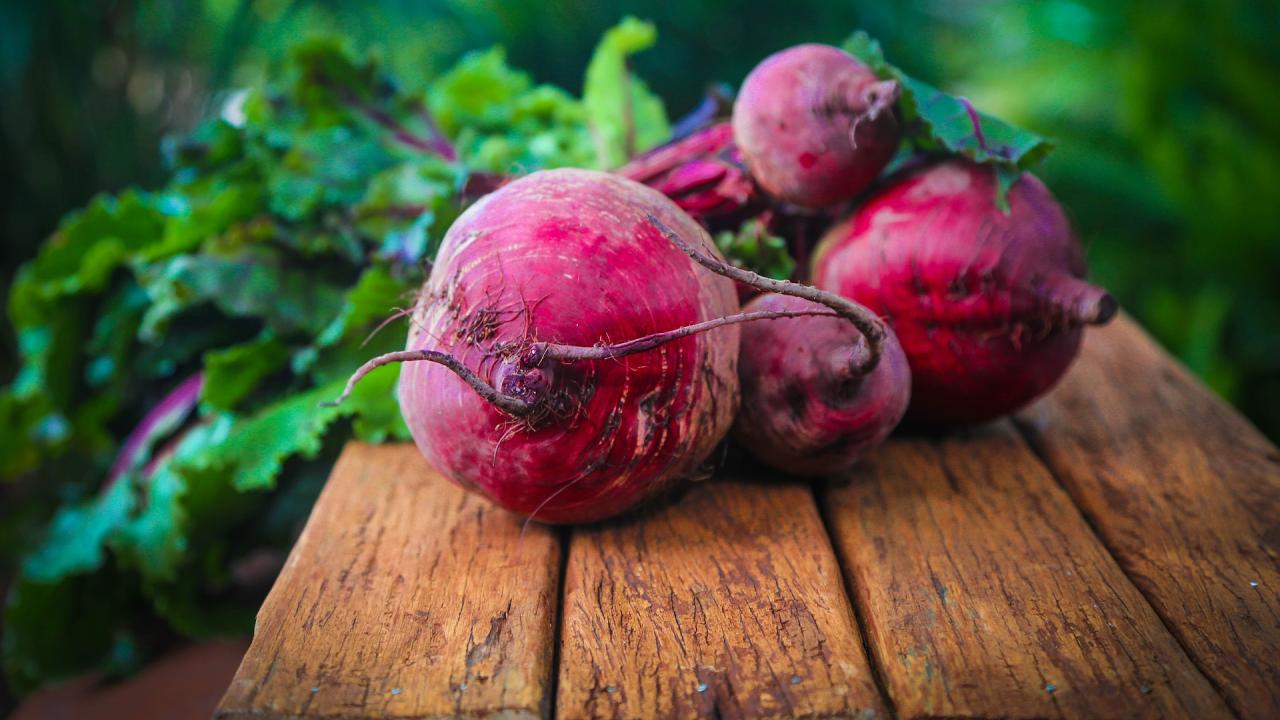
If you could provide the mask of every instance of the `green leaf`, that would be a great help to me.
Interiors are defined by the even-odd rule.
[[[0,391],[0,425],[8,430],[0,435],[0,478],[10,480],[38,466],[43,457],[44,442],[37,442],[37,438],[48,435],[37,430],[41,421],[46,418],[52,418],[57,431],[52,439],[55,443],[65,439],[69,426],[66,418],[54,412],[47,397],[19,397],[10,388]]]
[[[137,502],[127,476],[122,478],[87,502],[61,509],[52,520],[44,543],[23,561],[23,575],[35,582],[52,583],[69,576],[99,570],[106,560],[106,543],[128,519]]]
[[[384,93],[379,91],[379,65],[371,56],[358,61],[343,41],[336,38],[313,38],[297,45],[291,51],[291,67],[293,78],[291,89],[292,100],[305,112],[313,126],[322,127],[348,122],[352,103],[373,103]]]
[[[196,249],[202,242],[218,236],[261,212],[265,191],[255,174],[243,170],[223,173],[176,185],[164,199],[171,215],[165,225],[162,240],[140,254],[140,261],[149,263]]]
[[[422,92],[401,91],[383,74],[380,61],[370,54],[357,61],[338,39],[316,38],[296,46],[292,54],[294,79],[291,89],[292,98],[302,112],[305,128],[320,128],[345,124],[361,128],[363,134],[375,136],[389,148],[406,155],[422,155],[449,156],[451,149],[430,116]]]
[[[101,196],[92,201],[84,210],[69,216],[54,235],[42,247],[38,256],[20,270],[11,292],[9,312],[16,328],[26,328],[38,325],[60,309],[50,304],[67,297],[104,290],[116,269],[124,265],[132,257],[160,240],[165,217],[156,209],[152,196],[128,190],[118,197]]]
[[[344,126],[336,126],[302,134],[296,138],[286,152],[269,166],[267,171],[268,207],[272,212],[288,221],[297,222],[323,208],[348,206],[359,200],[365,191],[368,178],[392,164],[395,159],[375,138],[356,133]]]
[[[777,279],[789,279],[795,268],[795,262],[789,253],[785,239],[770,233],[764,223],[758,219],[747,220],[737,231],[722,231],[715,236],[716,245],[727,258],[736,265],[750,269],[765,276]]]
[[[211,472],[201,466],[207,454],[226,440],[234,421],[228,414],[208,417],[186,431],[163,452],[141,483],[142,508],[120,530],[112,540],[112,547],[131,565],[136,567],[149,582],[171,581],[189,559],[188,550],[242,517],[253,504],[248,497],[237,497],[226,473],[220,470]]]
[[[295,454],[307,459],[313,457],[321,450],[323,436],[334,421],[355,411],[354,403],[336,407],[322,406],[323,402],[335,399],[342,391],[343,383],[339,381],[290,396],[266,407],[252,416],[235,422],[222,442],[209,447],[189,465],[196,470],[228,469],[232,486],[240,491],[265,490],[274,487],[284,461]]]
[[[595,143],[587,126],[585,109],[580,102],[561,89],[547,85],[533,86],[528,76],[507,66],[503,49],[495,48],[485,52],[468,54],[449,72],[432,84],[429,95],[431,107],[448,135],[452,137],[462,159],[469,168],[493,172],[527,172],[548,167],[591,165],[597,161]]]
[[[458,167],[433,159],[398,164],[373,175],[361,200],[352,208],[356,229],[364,236],[381,240],[380,256],[416,273],[421,261],[434,256],[446,230],[458,213],[457,190],[460,181]]]
[[[71,439],[69,417],[75,389],[83,371],[80,365],[88,325],[93,322],[92,310],[99,305],[89,299],[108,290],[115,273],[134,256],[159,241],[163,220],[150,195],[129,191],[116,198],[99,196],[85,209],[68,217],[42,248],[38,256],[19,270],[12,286],[8,311],[14,326],[21,363],[11,389],[7,410],[10,418],[23,418],[22,424],[6,426],[17,443],[31,443],[20,454],[26,459],[3,463],[7,475],[40,460],[46,452],[60,452]]]
[[[359,339],[363,341],[365,336],[399,310],[412,303],[412,285],[395,277],[384,266],[373,266],[364,271],[355,286],[348,291],[344,299],[341,312],[333,319],[317,337],[316,345],[323,348],[337,344],[341,340]]]
[[[996,165],[998,174],[998,203],[1007,211],[1006,191],[1022,172],[1035,168],[1052,150],[1052,143],[1037,134],[1018,128],[977,110],[964,98],[950,95],[922,81],[916,80],[886,61],[878,43],[863,31],[856,31],[844,44],[844,49],[865,63],[883,79],[897,79],[901,90],[899,107],[908,142],[918,151],[957,154],[979,163]]]
[[[84,349],[90,357],[84,372],[87,383],[92,388],[124,384],[130,360],[130,354],[135,348],[137,331],[147,304],[147,296],[133,279],[129,278],[105,301],[93,327],[92,334]]]
[[[269,331],[253,341],[205,353],[204,357],[205,379],[201,396],[201,401],[216,410],[231,411],[257,388],[263,379],[285,367],[289,357],[288,348]]]
[[[627,57],[650,47],[657,41],[654,24],[626,16],[620,24],[607,31],[598,45],[586,71],[583,101],[589,123],[595,134],[598,145],[599,159],[597,165],[600,169],[611,169],[624,163],[632,156],[666,141],[671,134],[662,100],[648,90],[647,85],[628,70]]]
[[[186,309],[203,302],[211,302],[227,316],[261,318],[267,325],[282,335],[297,332],[316,334],[339,309],[342,297],[340,288],[302,267],[286,267],[282,257],[265,249],[245,250],[233,258],[207,255],[181,255],[148,268],[142,273],[143,285],[153,303],[144,317],[140,333],[145,340],[153,340],[166,330],[170,320]]]
[[[176,472],[171,461],[162,463],[147,479],[143,485],[144,508],[136,517],[121,526],[113,541],[121,552],[131,557],[145,577],[170,577],[175,572],[188,546],[185,525],[185,513],[181,505],[182,498],[186,491],[185,479]]]
[[[465,127],[489,130],[504,127],[511,124],[514,100],[531,89],[532,82],[528,74],[511,69],[506,63],[506,52],[500,46],[485,51],[468,53],[450,70],[432,84],[429,94],[430,107],[446,135],[455,136]]]

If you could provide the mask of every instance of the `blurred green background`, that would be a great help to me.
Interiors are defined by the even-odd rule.
[[[4,179],[0,281],[5,283],[63,215],[100,191],[163,182],[161,137],[184,132],[221,105],[228,90],[269,74],[291,42],[315,33],[342,33],[358,48],[377,48],[404,83],[420,84],[468,50],[503,44],[513,65],[577,92],[590,50],[605,29],[627,13],[657,21],[659,46],[637,58],[636,69],[666,100],[672,117],[694,106],[712,80],[736,82],[765,54],[800,41],[838,42],[859,26],[881,39],[890,60],[916,76],[972,99],[979,107],[1057,139],[1058,148],[1041,173],[1066,205],[1090,254],[1093,274],[1171,350],[1275,439],[1280,439],[1280,46],[1280,2],[1230,0],[1147,3],[1083,0],[1035,2],[923,0],[835,3],[824,0],[612,3],[577,0],[502,3],[490,0],[300,2],[289,0],[174,0],[156,3],[51,1],[0,3],[0,158]],[[12,337],[5,335],[0,348],[0,371],[12,373]]]

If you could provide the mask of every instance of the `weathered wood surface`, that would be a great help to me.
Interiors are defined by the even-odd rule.
[[[715,717],[879,717],[885,714],[835,559],[808,485],[725,482],[696,486],[677,503],[641,519],[577,530],[572,536],[566,573],[557,712],[562,718]]]
[[[1201,668],[1243,718],[1280,717],[1280,454],[1245,420],[1221,402],[1162,351],[1130,320],[1122,317],[1105,329],[1092,330],[1083,355],[1059,390],[1020,416],[1020,424],[1120,563]]]
[[[894,439],[846,484],[828,486],[824,508],[837,547],[846,565],[874,656],[900,718],[957,717],[1108,717],[1195,718],[1230,717],[1227,708],[1089,529],[1081,515],[1007,420],[981,429],[940,439]]]
[[[1280,695],[1280,454],[1245,421],[1212,397],[1125,318],[1107,329],[1089,331],[1083,357],[1057,392],[1011,421],[943,437],[897,437],[846,484],[820,486],[817,504],[808,485],[729,479],[695,486],[674,503],[622,520],[565,532],[529,525],[436,477],[412,446],[347,449],[259,617],[256,637],[220,707],[219,717],[328,717],[555,716],[567,718],[664,716],[1133,717],[1276,717]]]
[[[429,469],[413,445],[375,447],[352,443],[342,455],[280,577],[258,615],[254,640],[220,707],[218,717],[329,717],[352,718],[482,716],[538,717],[548,712],[561,547],[553,529],[531,524],[523,534],[521,520],[449,484]]]

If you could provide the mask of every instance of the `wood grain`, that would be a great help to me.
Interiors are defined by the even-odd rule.
[[[1127,572],[1201,668],[1242,718],[1280,716],[1280,454],[1259,432],[1189,375],[1126,317],[1106,328],[1090,331],[1083,355],[1059,389],[1020,417],[1021,426]]]
[[[939,439],[894,439],[846,484],[825,488],[827,519],[866,624],[869,645],[900,717],[1127,717],[1230,717],[1227,708],[1088,528],[1082,516],[1007,420],[984,428]]]
[[[878,717],[884,713],[836,562],[807,485],[737,482],[698,485],[677,503],[637,520],[577,530],[571,538],[566,575],[557,714],[565,718],[833,716]]]
[[[556,532],[534,524],[522,533],[521,520],[449,484],[431,470],[412,445],[374,447],[353,443],[344,451],[282,573],[259,613],[254,640],[221,704],[218,717],[334,717],[349,718],[483,716],[536,717],[549,710],[560,551]]]

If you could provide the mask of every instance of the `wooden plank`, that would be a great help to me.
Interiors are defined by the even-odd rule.
[[[526,718],[545,715],[549,708],[560,549],[555,531],[533,524],[522,532],[522,520],[448,483],[430,469],[412,445],[374,447],[354,443],[344,451],[282,573],[259,613],[254,640],[220,707],[218,717],[292,717],[390,718],[503,715]]]
[[[557,714],[563,718],[642,717],[881,716],[883,708],[832,550],[807,485],[736,482],[695,485],[679,502],[635,520],[581,529],[572,535],[566,572]]]
[[[1089,529],[1076,508],[1007,420],[981,429],[940,438],[894,439],[846,484],[824,489],[828,524],[850,579],[873,653],[897,713],[904,718],[947,717],[1229,717],[1227,708]]]
[[[1097,530],[1102,539],[1200,667],[1242,718],[1274,717],[1280,713],[1280,452],[1242,417],[1219,400],[1157,346],[1132,321],[1122,317],[1105,329],[1090,331],[1082,357],[1057,391],[1020,417],[1020,425]]]

